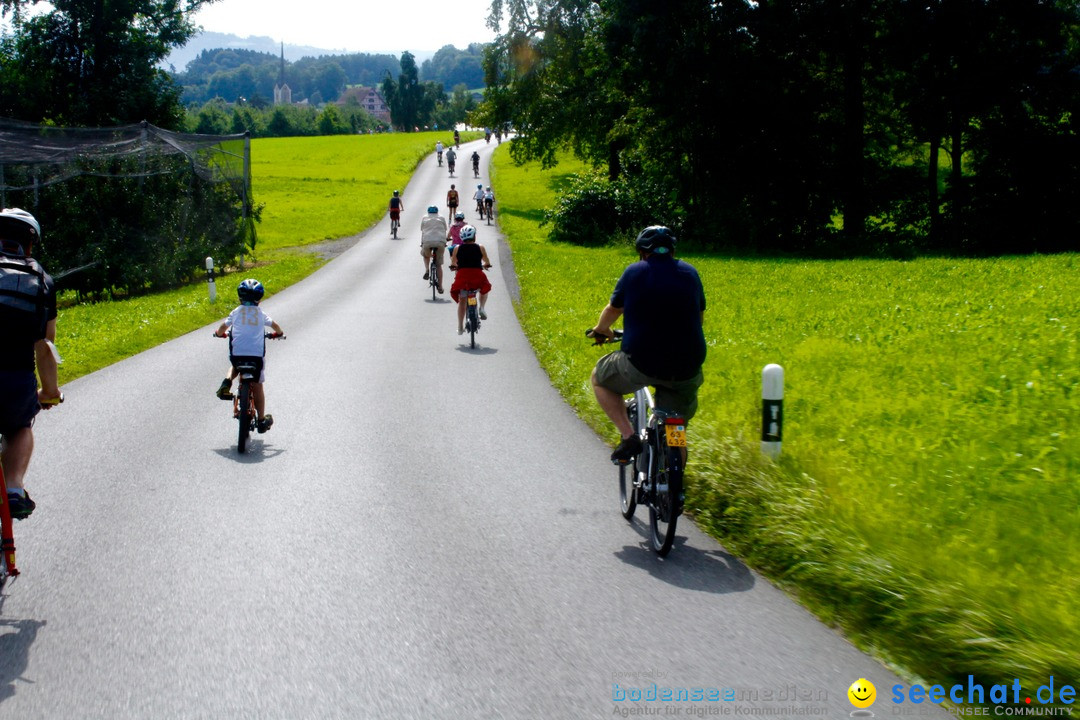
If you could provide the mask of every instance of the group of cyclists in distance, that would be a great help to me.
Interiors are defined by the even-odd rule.
[[[446,197],[447,217],[443,217],[436,205],[429,206],[420,226],[420,253],[424,267],[422,279],[430,282],[431,265],[433,256],[438,273],[436,288],[439,294],[445,293],[442,270],[446,254],[450,255],[449,269],[456,272],[450,290],[451,299],[457,306],[457,327],[459,336],[465,332],[466,291],[479,290],[478,314],[481,320],[487,320],[486,304],[491,285],[485,272],[491,265],[486,248],[477,241],[477,228],[465,222],[465,213],[460,210],[461,194],[452,183]],[[492,216],[496,196],[491,187],[478,183],[472,197],[475,202],[475,208],[481,219]],[[441,140],[436,142],[435,149],[440,167],[444,154],[452,177],[456,158],[454,147],[445,147]],[[399,222],[404,206],[400,190],[394,190],[388,206],[391,222]],[[471,158],[475,177],[479,177],[480,153],[473,151]],[[454,131],[455,146],[460,142],[459,131]]]

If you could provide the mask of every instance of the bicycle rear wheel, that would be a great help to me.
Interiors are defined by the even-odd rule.
[[[479,321],[475,305],[470,304],[467,309],[468,323],[468,330],[470,334],[470,348],[475,349],[476,345],[475,337],[478,327]]]
[[[637,488],[635,484],[637,473],[638,457],[632,462],[618,466],[621,513],[625,519],[631,520],[635,512],[637,504]],[[637,428],[638,407],[635,399],[626,400],[627,411],[632,427]]]
[[[432,297],[432,301],[436,301],[437,288],[439,284],[439,267],[436,261],[434,250],[429,274]]]
[[[681,511],[679,501],[682,491],[682,477],[681,456],[677,448],[669,448],[662,438],[657,438],[656,443],[658,465],[652,500],[650,504],[650,526],[653,549],[659,556],[664,557],[669,553],[674,540],[678,516]]]
[[[250,383],[241,381],[239,389],[238,404],[239,415],[238,418],[239,425],[238,438],[238,452],[242,454],[246,452],[253,417],[251,409],[252,405],[250,393]]]

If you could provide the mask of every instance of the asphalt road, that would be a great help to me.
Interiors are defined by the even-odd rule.
[[[480,226],[478,236],[496,263],[488,314],[473,351],[458,334],[451,302],[431,302],[419,258],[419,221],[428,204],[443,206],[450,179],[430,157],[406,189],[402,233],[393,241],[385,220],[312,277],[263,303],[289,337],[268,347],[267,398],[277,424],[238,456],[231,407],[212,395],[227,367],[225,342],[211,338],[209,326],[66,385],[65,406],[41,415],[28,485],[39,510],[15,528],[22,576],[5,588],[0,613],[0,718],[584,718],[649,712],[687,717],[755,712],[775,717],[848,717],[848,686],[864,676],[878,687],[877,716],[889,714],[888,689],[900,680],[819,622],[686,521],[669,558],[660,561],[648,547],[643,511],[632,525],[619,516],[615,469],[607,462],[608,447],[566,407],[541,370],[513,314],[494,227]],[[653,689],[715,689],[719,700],[633,702]],[[465,158],[477,147],[486,161],[495,143],[464,145],[456,183],[466,199],[475,185]],[[232,285],[224,285],[222,315],[231,309]]]

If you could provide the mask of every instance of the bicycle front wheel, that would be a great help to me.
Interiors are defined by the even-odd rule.
[[[659,457],[663,458],[662,466],[657,469],[654,496],[650,505],[650,525],[653,549],[661,557],[666,556],[671,549],[675,535],[678,517],[681,511],[680,497],[681,499],[683,474],[681,464],[681,456],[677,448],[670,448],[661,439]]]
[[[246,382],[241,382],[239,387],[238,408],[239,412],[238,419],[239,424],[238,439],[238,452],[242,454],[246,452],[253,417],[252,414],[252,405],[250,393],[250,384]]]

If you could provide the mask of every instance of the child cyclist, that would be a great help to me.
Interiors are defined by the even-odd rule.
[[[252,383],[252,393],[257,415],[257,431],[264,434],[273,424],[273,417],[265,412],[265,398],[263,388],[265,380],[265,326],[273,329],[272,337],[279,337],[283,335],[281,327],[258,306],[265,292],[263,285],[255,279],[246,279],[239,286],[237,291],[241,305],[235,308],[214,333],[219,337],[229,337],[229,345],[231,368],[217,391],[217,396],[224,400],[232,400],[231,385],[237,374],[235,367],[241,360],[254,360],[259,372],[258,382]]]
[[[466,297],[460,292],[467,290],[480,290],[479,317],[483,320],[487,319],[485,308],[488,295],[492,287],[483,269],[491,267],[485,247],[476,243],[476,228],[468,224],[460,230],[459,236],[463,243],[453,248],[450,269],[457,271],[451,289],[451,297],[458,305],[458,335],[464,334],[464,320],[466,309]]]

